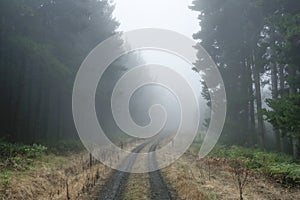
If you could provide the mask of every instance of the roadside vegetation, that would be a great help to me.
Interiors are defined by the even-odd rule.
[[[281,153],[274,153],[261,150],[260,149],[246,148],[238,146],[233,146],[229,147],[223,146],[218,146],[209,154],[213,158],[223,158],[229,161],[236,160],[242,161],[245,166],[253,171],[262,173],[267,176],[272,178],[284,186],[289,187],[300,187],[300,166],[299,162],[295,161],[291,156]]]
[[[16,144],[10,143],[1,139],[0,142],[0,176],[1,180],[0,185],[1,185],[6,188],[9,183],[10,183],[11,177],[15,171],[24,171],[29,169],[33,167],[34,160],[40,157],[47,152],[47,147],[40,145],[36,144],[30,145]]]
[[[20,143],[12,143],[7,141],[3,139],[0,139],[0,170],[5,169],[14,170],[18,170],[22,171],[30,168],[35,161],[43,156],[51,154],[60,155],[77,152],[83,151],[83,147],[80,141],[61,141],[55,144],[50,144],[46,145],[36,144],[29,145]]]
[[[20,143],[12,143],[0,138],[0,199],[16,199],[25,198],[21,196],[34,197],[41,194],[39,192],[44,190],[47,197],[48,192],[58,195],[67,189],[60,189],[66,187],[66,183],[65,181],[69,179],[72,180],[78,176],[82,172],[87,170],[90,166],[88,153],[84,151],[82,144],[78,141],[64,141],[54,144],[40,145],[42,144],[33,144],[29,145]],[[99,170],[97,176],[94,168],[91,176],[89,178],[99,176]],[[46,185],[52,187],[50,190],[46,191]],[[86,181],[83,177],[82,183]],[[76,192],[80,191],[81,188],[76,190]],[[68,183],[70,188],[72,184]],[[96,164],[95,160],[92,164]],[[54,189],[58,189],[54,192],[53,192]]]
[[[300,195],[300,21],[300,0],[192,0],[188,9],[197,13],[199,22],[198,30],[191,36],[196,41],[197,61],[188,69],[192,73],[199,72],[198,80],[214,80],[213,70],[206,67],[208,59],[204,59],[202,53],[204,48],[215,63],[224,84],[199,83],[199,93],[205,101],[199,100],[200,106],[207,109],[203,112],[205,119],[198,124],[208,127],[212,119],[205,115],[216,114],[219,102],[227,103],[227,112],[219,143],[207,157],[198,160],[197,154],[202,143],[200,136],[187,153],[171,166],[161,170],[182,199],[285,199],[299,199]],[[0,7],[0,111],[0,200],[17,199],[84,199],[85,194],[96,191],[92,194],[97,196],[112,170],[98,162],[86,151],[78,138],[72,112],[72,94],[74,81],[81,64],[94,47],[114,35],[120,36],[118,43],[111,48],[127,48],[127,41],[122,39],[121,26],[113,14],[118,1],[105,0],[0,0]],[[107,138],[125,150],[132,150],[140,141],[123,133],[115,120],[111,100],[116,85],[122,77],[136,67],[146,65],[148,61],[141,48],[122,56],[114,61],[104,72],[98,84],[94,97],[96,115],[102,130],[106,133]],[[164,92],[151,90],[132,93],[129,108],[133,121],[140,125],[149,124],[146,110],[153,103],[158,104],[161,99],[164,107],[176,111],[176,106],[183,102],[170,103]],[[151,191],[151,184],[140,181],[141,176],[132,175],[126,189],[125,199],[135,199],[147,198],[157,191]],[[146,81],[151,77],[153,88],[164,76],[155,77],[151,71],[146,70],[146,74],[139,77]],[[171,133],[173,125],[177,128],[176,114],[168,113],[172,117],[167,120],[164,129]],[[182,73],[183,77],[192,81],[195,77]],[[227,99],[219,99],[225,87]],[[123,100],[125,93],[120,92],[118,97]],[[148,41],[157,40],[149,35]],[[175,15],[169,19],[181,19]],[[126,14],[132,12],[129,6]],[[157,7],[168,11],[170,8]],[[110,157],[105,154],[105,159]]]
[[[262,174],[268,177],[281,184],[285,187],[300,187],[300,165],[299,160],[295,160],[292,156],[287,154],[274,152],[270,152],[256,148],[248,148],[237,146],[216,145],[214,149],[210,153],[206,159],[212,160],[209,164],[213,165],[222,163],[224,164],[233,165],[238,162],[240,167],[245,167],[253,172]],[[191,152],[196,155],[201,145],[200,141],[196,141],[191,148]]]

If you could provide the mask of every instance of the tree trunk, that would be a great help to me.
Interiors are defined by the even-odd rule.
[[[289,84],[289,95],[292,95],[296,93],[296,89],[294,81],[295,81],[296,77],[296,71],[295,67],[291,66],[288,67]]]
[[[294,83],[293,82],[295,78],[296,74],[296,71],[294,67],[293,66],[289,66],[288,72],[289,74],[289,80],[292,82],[289,82],[289,95],[294,95],[296,92],[296,88]],[[294,136],[292,136],[292,143],[293,157],[296,159],[300,158],[299,157],[299,138],[298,138]]]
[[[21,129],[17,127],[20,127],[20,118],[22,107],[22,102],[24,90],[25,82],[25,73],[27,68],[26,64],[24,65],[25,62],[24,59],[21,59],[23,62],[18,63],[20,68],[20,72],[19,72],[17,77],[18,83],[16,84],[16,88],[12,88],[12,91],[16,91],[16,100],[13,111],[12,116],[12,121],[13,131],[15,131],[15,135],[14,139],[17,141],[18,141],[22,138],[22,134],[20,133]]]
[[[277,69],[277,65],[272,63],[271,64],[271,75],[272,93],[272,99],[277,99],[278,97],[278,82]],[[274,128],[274,132],[276,140],[276,150],[280,152],[282,152],[282,141],[281,134],[279,130]]]
[[[282,97],[284,93],[285,87],[284,69],[284,66],[283,65],[279,65],[279,74],[278,72],[279,78],[279,87],[278,96],[279,94],[281,98]],[[284,132],[280,131],[280,138],[281,136],[280,145],[281,146],[280,149],[282,149],[283,152],[287,152],[287,148],[286,150],[284,143],[284,139],[283,141],[285,135],[287,135]]]
[[[284,93],[285,86],[284,73],[284,67],[285,66],[281,65],[279,67],[279,87],[280,85],[279,91],[280,97],[282,97]]]
[[[300,158],[299,154],[300,156],[299,144],[300,146],[300,138],[299,138],[292,136],[292,143],[293,155],[294,159],[298,159]]]
[[[255,133],[255,114],[254,99],[253,82],[251,70],[251,63],[248,62],[247,64],[248,78],[248,91],[250,99],[249,100],[249,124],[251,134],[250,139],[251,140],[250,143],[253,144],[256,142],[254,140],[255,138],[253,134]]]
[[[36,80],[38,84],[37,83],[35,98],[36,98],[35,101],[36,105],[35,105],[33,125],[33,136],[34,141],[39,141],[41,137],[39,137],[39,134],[41,134],[41,126],[42,118],[41,113],[43,106],[42,98],[44,86],[45,79],[43,74],[40,69],[39,72],[40,75],[37,80]]]
[[[262,149],[263,148],[265,147],[264,128],[264,124],[263,117],[261,112],[262,106],[261,93],[260,76],[258,67],[255,63],[255,57],[253,54],[253,72],[255,87],[255,94],[257,109],[257,125],[258,139],[259,145]]]

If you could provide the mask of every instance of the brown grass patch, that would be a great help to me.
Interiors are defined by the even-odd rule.
[[[162,170],[164,175],[168,181],[176,191],[179,199],[194,200],[207,200],[208,196],[204,193],[200,186],[200,184],[196,181],[195,180],[193,173],[188,166],[188,162],[187,164],[182,158],[176,162],[167,168],[166,168]]]
[[[133,173],[129,175],[128,183],[126,186],[124,194],[124,200],[147,200],[151,199],[150,196],[150,188],[149,175],[148,173],[138,174]]]
[[[40,200],[49,199],[82,199],[89,194],[93,187],[99,182],[106,179],[111,170],[100,163],[95,161],[93,166],[89,168],[88,156],[88,152],[65,156],[57,156],[51,155],[43,157],[42,160],[36,162],[34,168],[30,170],[22,172],[15,172],[12,176],[11,180],[5,188],[1,188],[2,190],[0,195],[0,199],[7,200],[14,199],[18,200],[25,199],[36,199]]]
[[[234,179],[230,171],[228,171],[228,167],[220,160],[219,164],[208,166],[207,158],[203,160],[197,160],[197,157],[190,154],[186,154],[172,165],[164,170],[165,174],[177,191],[181,199],[189,199],[193,200],[204,199],[215,199],[228,200],[239,199],[239,192]],[[300,195],[300,189],[287,189],[261,175],[253,174],[250,179],[244,190],[244,200],[251,200],[292,200],[299,199]],[[210,170],[210,176],[208,175]]]

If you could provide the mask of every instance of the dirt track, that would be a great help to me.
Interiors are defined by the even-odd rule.
[[[125,188],[127,187],[130,173],[119,171],[114,171],[103,188],[98,199],[101,200],[113,200],[124,199]],[[156,171],[150,172],[148,176],[150,184],[150,195],[149,195],[151,199],[163,200],[167,200],[174,199],[159,169]],[[137,157],[133,155],[127,158],[123,163],[123,164],[126,169],[130,169],[133,165]],[[149,167],[156,167],[156,162],[155,153],[149,155]],[[150,142],[145,142],[134,149],[132,152],[138,153],[147,146]],[[154,152],[158,144],[156,143],[149,147],[149,152]],[[144,188],[145,190],[148,188]]]
[[[151,189],[151,199],[163,200],[167,200],[172,199],[172,195],[162,175],[160,170],[156,170],[158,171],[150,172],[149,174]],[[154,166],[151,167],[157,167],[154,165],[158,164],[156,162],[155,154],[150,154],[149,159],[149,163]],[[157,144],[153,144],[155,145],[152,145],[149,151],[152,152],[153,152],[156,150]]]

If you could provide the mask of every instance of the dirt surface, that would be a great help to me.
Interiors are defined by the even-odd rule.
[[[102,189],[100,193],[99,200],[104,200],[123,199],[124,197],[124,190],[127,184],[130,173],[125,172],[121,171],[114,171],[107,182]],[[133,165],[137,156],[133,154],[126,158],[127,159],[123,161],[121,168],[126,169],[126,171],[130,171],[130,169]],[[149,143],[147,142],[146,142],[142,144],[133,149],[132,152],[137,153],[138,153]]]
[[[160,171],[161,170],[155,170],[157,171],[150,172],[149,174],[151,193],[151,199],[162,200],[166,200],[175,199],[171,193],[165,181],[163,176]],[[149,155],[149,163],[150,167],[155,168],[156,168],[157,164],[156,162],[155,153]],[[151,152],[155,152],[157,145],[155,145],[155,144],[151,146],[149,150]]]
[[[137,174],[132,174],[120,171],[116,171],[112,174],[107,182],[101,191],[98,199],[101,200],[124,199],[151,199],[164,200],[175,199],[171,193],[160,171],[159,170],[152,172],[146,174],[140,174],[140,176]],[[132,155],[127,158],[123,163],[126,168],[130,169],[135,162],[136,156]],[[155,153],[149,155],[149,165],[150,169],[156,167]],[[133,150],[133,152],[138,153],[145,150],[149,143],[149,141],[140,145]],[[154,152],[158,144],[150,145],[149,152]],[[144,189],[140,187],[136,188],[136,183],[140,182],[142,186],[143,185],[148,186],[148,188]],[[142,196],[136,194],[137,189],[142,189],[141,192]],[[148,180],[144,179],[147,178]]]

